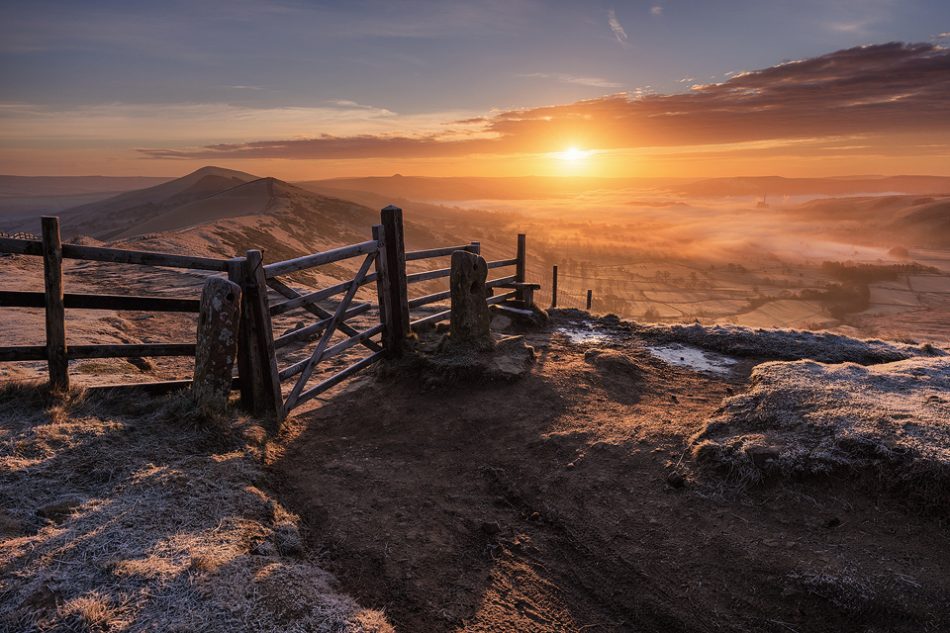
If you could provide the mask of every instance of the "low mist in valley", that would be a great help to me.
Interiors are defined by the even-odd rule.
[[[884,192],[832,195],[799,191],[794,195],[690,195],[701,184],[657,182],[624,187],[611,180],[607,186],[548,197],[526,197],[508,185],[502,198],[424,200],[444,206],[464,230],[466,217],[487,246],[505,254],[504,237],[516,229],[529,235],[528,277],[542,284],[541,297],[550,305],[552,266],[559,266],[558,307],[586,308],[586,290],[592,290],[592,310],[638,320],[675,322],[734,323],[751,326],[839,330],[867,336],[946,338],[945,319],[950,308],[950,195]],[[413,202],[404,200],[408,216],[412,218]],[[811,188],[820,190],[822,179],[812,179]],[[924,186],[944,187],[940,178]],[[527,186],[526,191],[536,194],[539,187]],[[705,189],[722,191],[722,183]],[[590,180],[576,185],[591,187]]]

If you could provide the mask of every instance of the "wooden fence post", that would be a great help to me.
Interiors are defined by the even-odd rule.
[[[552,275],[552,298],[551,307],[556,309],[557,305],[558,281],[558,266],[553,264]]]
[[[476,241],[472,241],[471,243],[470,241],[470,252],[475,253],[473,254],[480,255],[481,253],[480,246],[480,242]]]
[[[592,290],[588,288],[587,292],[586,307],[587,311],[590,311],[592,306]]]
[[[277,368],[271,321],[267,297],[267,289],[261,250],[249,250],[243,263],[245,280],[243,321],[247,323],[247,367],[254,413],[260,415],[274,415],[278,424],[283,418],[283,402]]]
[[[523,283],[526,279],[526,234],[518,234],[517,239],[517,246],[515,280],[516,283]],[[519,287],[516,290],[516,299],[525,303],[526,299],[525,293],[523,288]]]
[[[382,338],[384,347],[388,348],[391,337],[390,330],[392,326],[389,316],[392,312],[391,301],[390,277],[388,273],[388,267],[385,237],[384,225],[373,225],[372,230],[372,237],[377,243],[377,250],[374,262],[377,277],[376,283],[379,318],[383,327]]]
[[[55,217],[42,217],[42,235],[44,266],[45,298],[46,346],[50,386],[55,390],[67,390],[69,386],[67,348],[66,343],[64,297],[62,265],[63,258],[59,219]]]
[[[408,284],[406,274],[406,261],[402,209],[389,205],[381,210],[381,219],[385,245],[386,271],[388,279],[389,300],[385,303],[388,307],[386,314],[388,322],[387,332],[384,339],[384,346],[390,356],[399,356],[410,329],[408,298]]]
[[[236,257],[229,260],[227,266],[229,280],[241,287],[242,293],[241,312],[243,316],[239,322],[238,350],[237,354],[238,378],[241,406],[248,411],[254,411],[254,398],[251,362],[252,353],[251,348],[252,337],[249,328],[247,288],[249,284],[245,276],[245,257]]]

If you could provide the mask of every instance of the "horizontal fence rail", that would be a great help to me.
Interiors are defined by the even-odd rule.
[[[432,280],[447,277],[449,277],[451,273],[451,268],[444,268],[439,269],[408,274],[405,279],[409,284]]]
[[[151,296],[97,295],[64,293],[63,299],[64,307],[70,309],[113,310],[198,313],[200,308],[200,300]],[[20,291],[0,291],[0,307],[19,307],[46,308],[46,295],[42,292]]]
[[[315,303],[349,290],[354,283],[354,280],[349,280],[321,290],[301,295],[283,302],[270,306],[270,312],[271,316],[283,314],[297,308],[302,307],[307,304]],[[364,278],[359,285],[365,285],[369,282]]]
[[[62,258],[113,263],[118,263],[215,271],[226,271],[228,260],[204,257],[173,254],[158,252],[87,246],[68,244],[61,244]],[[0,252],[38,256],[43,256],[43,242],[36,240],[23,240],[0,238]]]
[[[486,261],[488,270],[512,266],[516,267],[515,274],[488,280],[485,287],[489,289],[515,287],[513,291],[490,297],[487,304],[492,305],[517,299],[522,292],[515,285],[523,281],[523,272],[520,276],[518,271],[523,271],[524,238],[519,234],[518,243],[518,255],[514,258]],[[421,259],[435,257],[450,256],[455,250],[464,250],[477,254],[481,252],[480,242],[472,242],[466,246],[438,248],[407,253],[406,259]],[[407,303],[410,310],[445,301],[451,298],[451,290],[447,290],[409,299]],[[405,275],[407,284],[426,282],[451,276],[451,268],[442,268]],[[412,330],[451,318],[451,310],[441,310],[415,319],[409,323]]]
[[[493,288],[503,286],[510,284],[516,283],[517,275],[512,275],[510,276],[488,280],[485,284],[487,288]]]
[[[147,357],[172,356],[195,356],[196,344],[192,343],[148,343],[144,344],[122,344],[70,345],[67,349],[67,359],[112,358]]]
[[[378,248],[376,240],[370,240],[365,242],[329,250],[322,252],[264,266],[265,277],[269,278],[323,265],[354,257],[363,254],[374,254]]]
[[[147,344],[97,344],[69,345],[67,349],[67,360],[110,358],[122,358],[176,356],[194,356],[196,351],[196,345],[191,343],[151,343]],[[0,361],[31,361],[48,360],[47,348],[44,344],[33,346],[9,346],[0,348]]]
[[[451,295],[451,290],[439,292],[409,300],[408,304],[410,309],[433,303],[450,299]]]
[[[345,319],[365,312],[372,308],[372,304],[361,304],[347,310],[343,320],[338,324],[338,328],[346,334],[354,335],[358,332],[346,323]],[[286,298],[290,299],[302,296],[299,292],[276,279],[267,280],[267,285]],[[330,312],[316,304],[306,304],[301,307],[315,316],[327,319],[331,316]],[[378,344],[372,341],[363,341],[363,345],[374,351],[378,351],[382,349]],[[301,340],[309,335],[319,332],[322,328],[303,333]],[[295,331],[284,335],[289,337],[299,331]],[[313,326],[308,326],[300,329],[303,330]],[[325,326],[327,322],[322,324]]]
[[[406,261],[412,261],[431,258],[450,256],[454,251],[461,250],[477,253],[478,249],[477,242],[463,245],[428,249],[407,252],[405,257]]]
[[[365,340],[382,332],[383,324],[378,324],[331,347],[326,348],[314,362],[317,363],[330,358]],[[305,359],[290,366],[279,372],[279,377],[283,380],[301,373],[307,366],[310,361],[309,359]]]
[[[280,348],[292,343],[306,340],[322,332],[331,323],[331,317],[328,317],[309,325],[288,332],[274,339],[275,348]],[[365,303],[350,307],[343,315],[343,320],[369,312],[373,305]],[[351,332],[346,332],[354,336],[358,333],[354,330]]]
[[[511,258],[513,259],[498,260],[487,262],[487,268],[490,269],[515,265],[519,262],[517,258]]]

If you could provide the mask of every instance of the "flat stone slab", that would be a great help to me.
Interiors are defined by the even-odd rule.
[[[450,337],[443,338],[435,347],[423,345],[418,345],[411,360],[424,375],[421,379],[428,385],[434,385],[454,383],[507,382],[519,379],[529,373],[535,358],[535,349],[526,343],[523,336],[495,336],[490,347],[471,345],[452,341]]]

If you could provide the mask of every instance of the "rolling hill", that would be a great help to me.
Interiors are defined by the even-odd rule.
[[[63,211],[60,215],[64,239],[89,238],[105,242],[116,242],[150,249],[232,256],[251,248],[264,248],[267,260],[274,261],[368,239],[373,225],[379,223],[380,198],[374,198],[375,208],[337,197],[315,193],[278,179],[209,166],[177,179]],[[406,217],[405,228],[408,242],[419,248],[460,241],[448,226],[436,221],[439,211],[450,213],[448,209],[430,206],[425,217]],[[19,230],[36,231],[40,222],[34,217],[16,226]]]
[[[835,198],[813,200],[788,210],[788,215],[793,220],[826,225],[838,232],[840,237],[854,238],[860,234],[880,244],[892,246],[897,245],[942,249],[950,248],[950,196],[891,195],[879,196]]]
[[[138,228],[142,225],[150,222],[158,230],[173,230],[215,219],[210,212],[206,214],[199,204],[237,186],[259,179],[255,176],[242,172],[214,167],[204,167],[183,177],[151,187],[126,192],[107,199],[71,208],[62,212],[61,218],[64,234],[68,236],[79,234],[89,235],[103,240],[147,232]],[[199,203],[191,208],[190,212],[181,210],[184,205]],[[170,215],[174,218],[163,223],[162,218]],[[211,207],[215,206],[213,202],[208,202]]]

